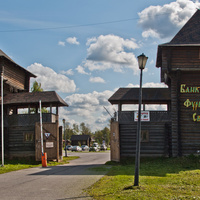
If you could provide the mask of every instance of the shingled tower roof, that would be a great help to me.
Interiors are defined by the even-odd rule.
[[[35,75],[29,71],[22,67],[16,63],[6,54],[0,49],[0,59],[3,58],[7,59],[9,61],[19,68],[21,69],[31,77],[32,77],[36,78],[36,75]]]
[[[158,45],[156,67],[161,67],[162,65],[162,51],[163,47],[174,47],[183,46],[187,47],[196,46],[200,46],[200,10],[197,10],[194,14],[186,23],[174,37],[170,42],[163,44]]]
[[[197,10],[195,13],[182,28],[175,36],[170,42],[169,44],[200,44],[200,10]]]

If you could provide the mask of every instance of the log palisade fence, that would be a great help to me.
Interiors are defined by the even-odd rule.
[[[141,141],[141,155],[152,155],[183,156],[193,154],[197,154],[200,150],[200,33],[200,10],[197,10],[189,20],[170,42],[158,46],[157,55],[156,67],[160,68],[161,72],[161,82],[164,82],[168,88],[169,92],[165,89],[147,88],[143,90],[143,104],[167,104],[167,112],[150,112],[150,122],[142,122],[142,128],[141,137],[143,137],[146,128],[148,134],[146,135],[147,139],[146,142]],[[121,88],[109,99],[109,103],[118,105],[119,117],[118,115],[120,145],[119,143],[120,154],[119,158],[126,156],[134,156],[135,152],[135,142],[136,122],[133,122],[133,112],[126,113],[121,109],[123,104],[138,104],[138,96],[136,88],[123,89]]]
[[[120,88],[109,98],[109,102],[113,104],[118,104],[119,111],[116,114],[117,118],[113,119],[111,125],[111,158],[115,161],[119,161],[126,157],[134,157],[136,149],[137,120],[137,111],[123,111],[122,109],[123,105],[128,104],[138,104],[138,88]],[[171,113],[169,110],[165,111],[147,111],[143,110],[142,113],[146,113],[146,117],[141,122],[141,156],[172,156],[171,135]],[[146,104],[164,104],[167,109],[171,108],[170,107],[170,93],[169,89],[165,88],[143,88],[143,99],[142,103],[144,109]],[[118,144],[114,141],[119,141]]]
[[[169,141],[171,137],[170,135],[171,131],[169,131],[171,127],[170,126],[170,112],[161,111],[155,112],[157,111],[150,111],[150,121],[148,122],[141,122],[142,126],[141,133],[146,135],[142,135],[141,140],[141,156],[168,156],[171,151],[169,143],[171,143]],[[119,112],[119,121],[120,143],[120,148],[121,158],[129,156],[134,156],[136,148],[135,149],[136,142],[137,122],[134,122],[134,112],[125,111],[123,112]]]

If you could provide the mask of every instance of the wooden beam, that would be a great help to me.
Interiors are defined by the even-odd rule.
[[[180,89],[181,75],[181,71],[179,70],[178,69],[176,73],[177,77],[177,113],[178,117],[177,122],[178,128],[177,126],[178,136],[178,156],[180,156],[181,158],[182,154],[182,148],[181,133],[181,107],[180,102],[181,104],[180,99]]]

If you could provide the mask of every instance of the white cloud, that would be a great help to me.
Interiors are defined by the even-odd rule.
[[[103,78],[99,77],[90,77],[89,81],[93,83],[105,83],[105,80]]]
[[[47,91],[54,90],[58,92],[68,93],[71,92],[75,92],[76,90],[76,86],[73,80],[71,80],[67,77],[64,75],[56,73],[54,70],[48,67],[44,67],[43,65],[38,63],[34,63],[27,67],[28,70],[37,76],[37,78],[33,80],[32,81],[32,82],[36,80],[37,82],[41,83],[42,88]]]
[[[144,83],[142,86],[142,87],[147,88],[165,88],[169,86],[165,85],[167,84],[161,83],[147,82],[149,83]],[[139,87],[139,84],[134,85],[131,83],[130,83],[126,86],[129,87]]]
[[[61,74],[68,75],[74,75],[74,73],[72,69],[70,69],[66,71],[61,71]]]
[[[137,59],[133,53],[131,51],[139,47],[133,38],[129,39],[125,39],[115,35],[101,35],[97,38],[92,38],[88,39],[87,44],[89,46],[87,50],[88,54],[87,59],[83,64],[84,67],[89,69],[90,71],[97,70],[103,70],[112,69],[117,72],[123,72],[126,68],[133,70],[134,74],[138,73],[138,64]]]
[[[166,38],[174,35],[188,20],[194,13],[196,9],[200,7],[200,3],[198,1],[194,2],[190,0],[177,0],[168,4],[164,4],[163,6],[151,6],[147,8],[146,8],[141,12],[139,14],[139,24],[143,29],[144,30],[142,34],[143,37]]]
[[[82,66],[78,65],[76,69],[78,72],[79,73],[81,74],[90,75],[89,73],[85,72],[85,70]]]
[[[99,128],[103,128],[108,124],[103,122],[110,120],[110,116],[105,111],[103,106],[105,106],[109,111],[112,115],[114,113],[113,106],[108,102],[108,98],[109,98],[113,95],[114,91],[111,91],[107,90],[102,92],[93,91],[92,93],[82,94],[73,94],[69,96],[66,97],[65,100],[69,105],[69,107],[67,108],[63,108],[67,110],[65,114],[67,116],[65,117],[70,116],[70,120],[71,119],[79,118],[79,122],[84,122],[88,124],[93,125],[92,129],[95,130]],[[104,115],[104,121],[98,119],[102,118],[102,115]],[[98,124],[96,124],[96,121],[98,121]],[[99,122],[102,121],[102,123]]]
[[[76,37],[70,37],[65,40],[70,44],[80,45],[79,44],[81,43],[78,42]]]
[[[60,46],[65,46],[65,42],[61,41],[59,41],[58,44]]]
[[[167,84],[161,83],[147,82],[149,83],[145,83],[144,82],[143,87],[148,88],[146,87],[153,88],[166,88],[169,86],[165,85]]]
[[[116,89],[112,91],[108,90],[101,92],[93,91],[92,93],[80,94],[73,94],[69,96],[66,97],[65,100],[69,105],[69,107],[65,108],[61,108],[60,111],[62,118],[66,118],[65,119],[72,124],[75,123],[79,124],[79,122],[85,122],[85,123],[90,125],[90,126],[93,131],[103,128],[108,125],[109,121],[111,117],[110,116],[104,108],[104,106],[113,117],[114,113],[117,109],[117,105],[111,105],[108,101],[108,100],[114,93],[118,88],[116,88]],[[146,108],[150,110],[165,110],[167,106],[163,105],[148,105]],[[149,82],[151,83],[146,83],[145,82],[144,87],[166,87],[166,85],[162,83],[157,83]],[[123,108],[125,110],[136,110],[138,109],[138,105],[124,105]],[[136,85],[130,84],[126,87],[139,87],[139,85]]]

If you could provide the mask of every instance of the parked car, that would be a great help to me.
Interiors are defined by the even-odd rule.
[[[72,145],[67,145],[66,148],[66,150],[72,150]],[[65,149],[64,148],[64,150],[65,150]]]
[[[82,145],[81,147],[83,151],[88,151],[89,149],[90,148],[86,145]]]
[[[79,146],[73,146],[71,151],[82,151],[82,148]]]
[[[97,144],[99,143],[93,143],[93,144],[89,149],[89,151],[99,151],[100,149],[99,145]]]
[[[107,148],[105,144],[103,144],[100,146],[100,150],[104,150],[103,151],[107,150]]]

